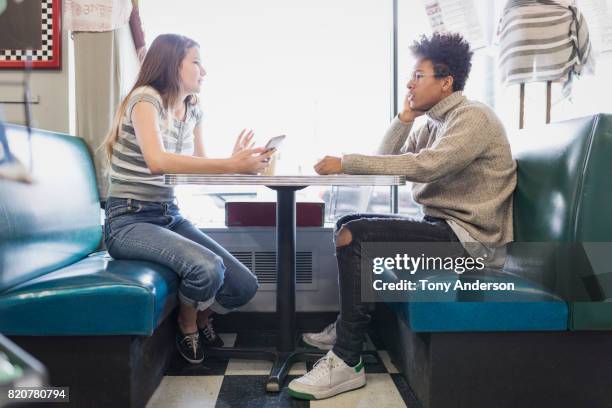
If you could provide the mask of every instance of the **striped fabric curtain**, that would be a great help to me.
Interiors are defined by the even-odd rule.
[[[500,46],[499,62],[502,81],[506,84],[514,84],[543,81],[563,82],[564,86],[563,95],[570,93],[572,76],[582,73],[585,67],[592,67],[592,55],[587,24],[581,12],[568,2],[545,0],[509,0],[506,6],[498,28],[498,38]]]

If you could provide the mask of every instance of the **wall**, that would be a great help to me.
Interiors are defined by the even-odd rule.
[[[62,70],[34,70],[31,75],[30,90],[32,99],[40,98],[40,103],[32,106],[32,117],[33,127],[66,133],[70,133],[70,108],[72,96],[69,90],[69,54],[72,48],[69,43],[70,39],[67,32],[63,30],[62,37]],[[23,105],[1,104],[1,108],[4,114],[4,118],[8,122],[23,124],[25,121]],[[21,86],[0,86],[0,100],[23,100],[23,95]],[[16,70],[0,70],[0,81],[20,81],[24,78],[22,71]]]

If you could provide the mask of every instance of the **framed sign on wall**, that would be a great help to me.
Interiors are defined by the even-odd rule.
[[[15,69],[24,68],[27,61],[31,61],[31,68],[36,69],[61,69],[61,0],[7,0],[6,8],[0,15],[0,69]]]

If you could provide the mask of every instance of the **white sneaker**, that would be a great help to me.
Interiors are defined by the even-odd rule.
[[[324,328],[322,332],[316,333],[303,333],[302,338],[303,342],[309,345],[317,348],[321,350],[331,350],[336,340],[336,323],[334,322]]]
[[[364,365],[362,360],[354,367],[349,366],[332,351],[330,350],[325,356],[317,361],[312,370],[303,376],[290,382],[288,389],[289,395],[296,398],[310,400],[315,400],[328,398],[336,395],[345,392],[365,386],[366,382]]]

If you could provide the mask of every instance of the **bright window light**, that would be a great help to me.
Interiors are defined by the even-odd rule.
[[[204,113],[204,137],[208,155],[212,157],[227,157],[239,132],[244,128],[253,128],[258,144],[263,145],[270,137],[281,134],[288,135],[280,149],[276,174],[314,174],[313,166],[319,157],[352,152],[371,153],[377,146],[388,124],[391,113],[391,2],[375,2],[368,0],[311,0],[299,3],[276,0],[244,1],[181,0],[179,8],[165,1],[140,1],[141,15],[148,43],[161,33],[178,33],[191,37],[199,43],[206,73],[201,96]],[[257,199],[274,200],[274,192],[252,187],[211,188],[202,190],[233,193],[257,194]],[[210,210],[210,216],[203,215],[201,210],[188,215],[201,225],[223,225],[222,211]],[[301,191],[298,200],[322,199],[322,190],[312,187]],[[201,200],[193,190],[178,197],[182,207],[202,207],[188,201]]]

